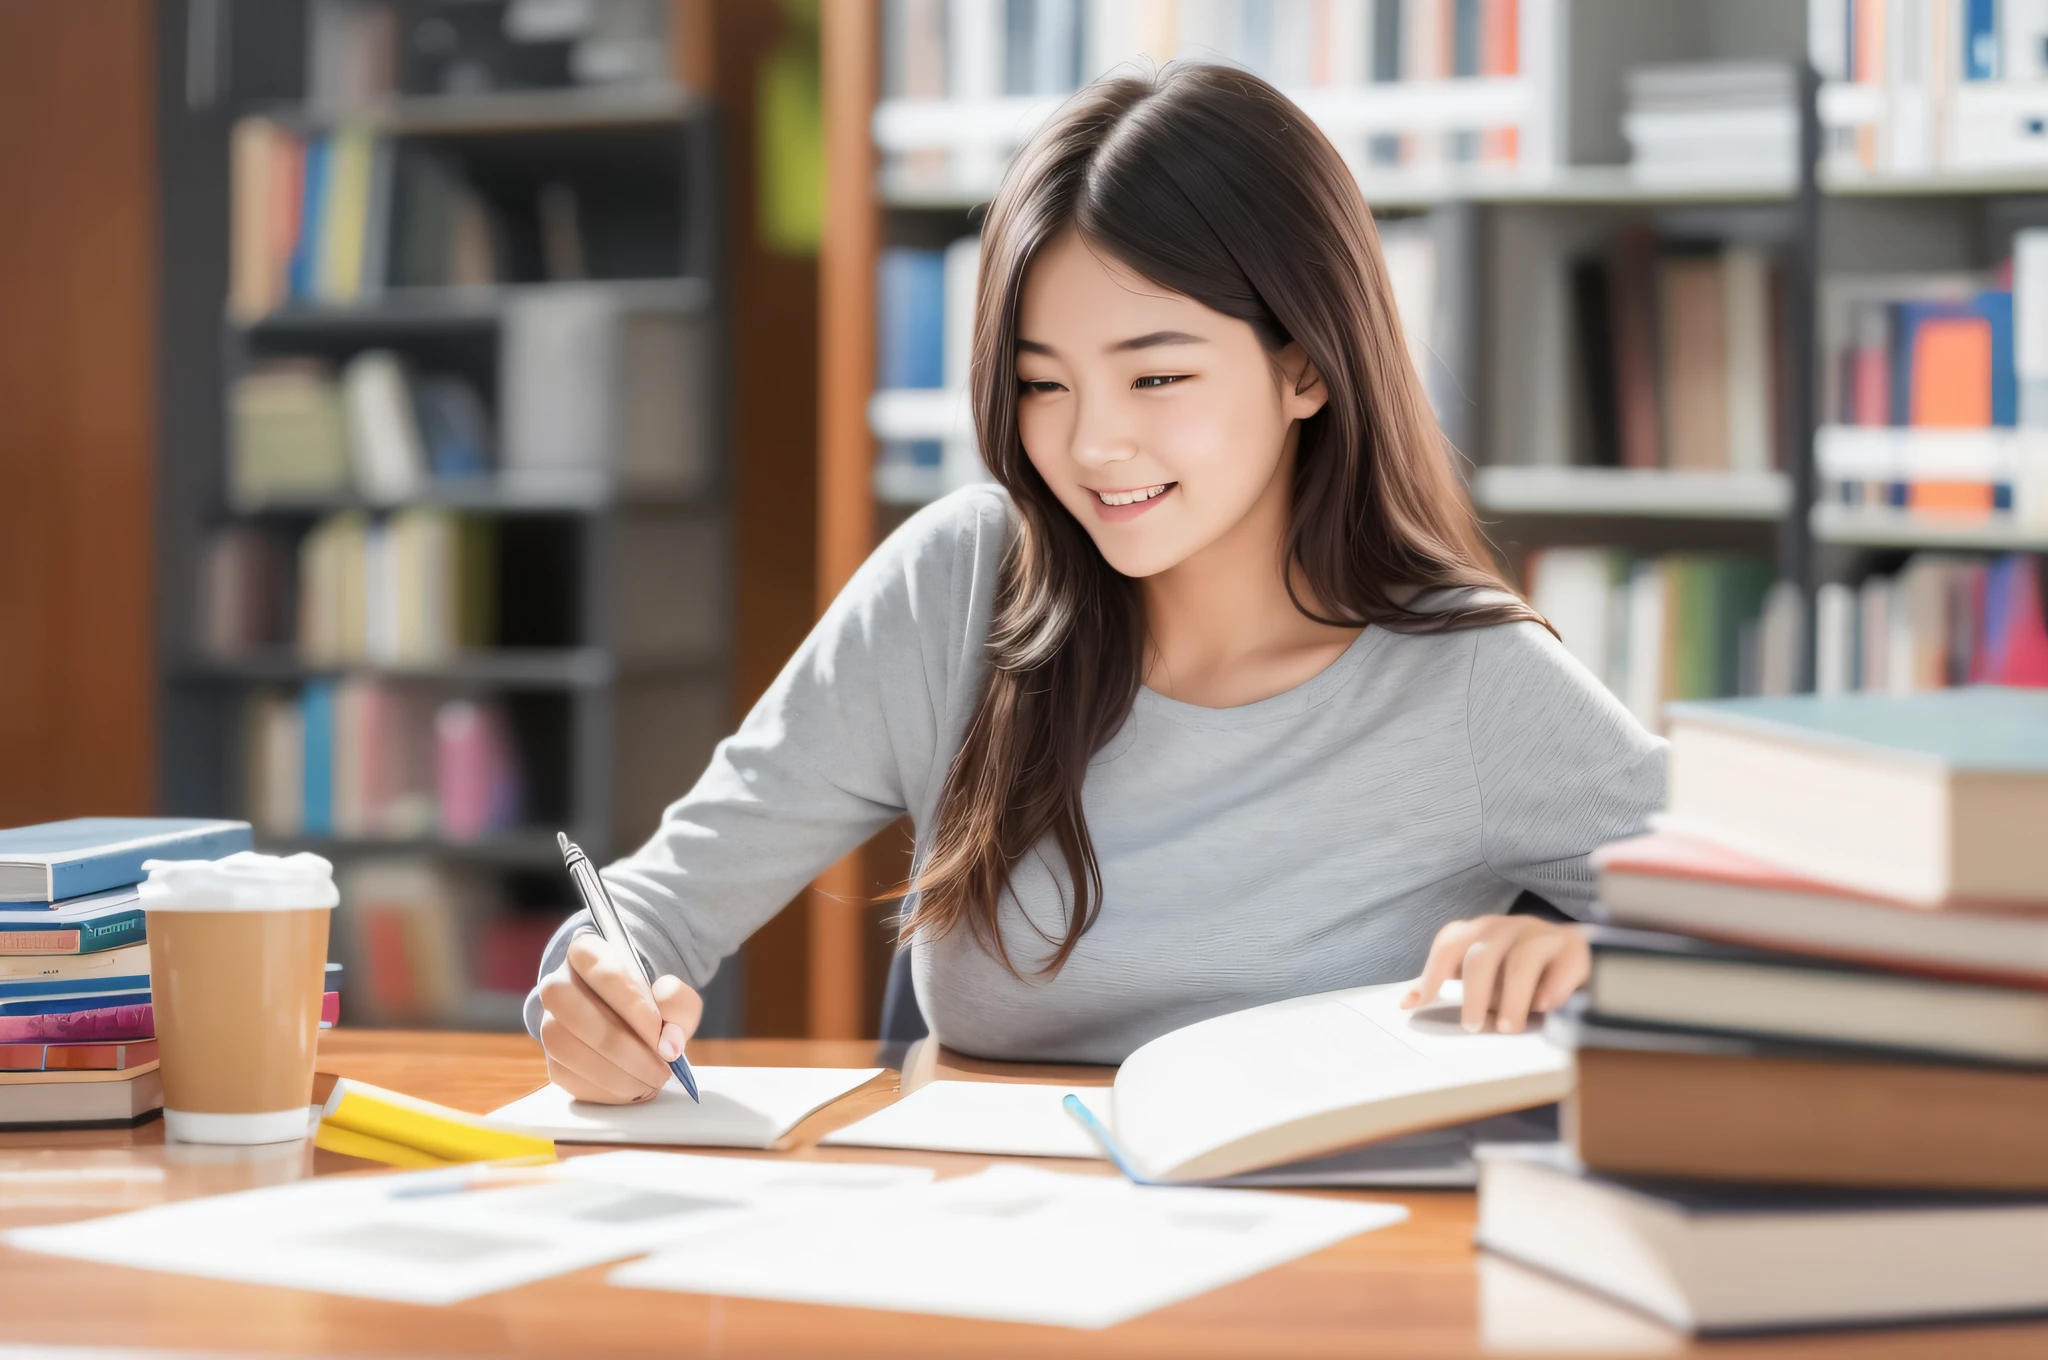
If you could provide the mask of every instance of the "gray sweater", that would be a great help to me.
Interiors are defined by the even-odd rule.
[[[1335,662],[1298,688],[1226,710],[1189,705],[1141,688],[1125,726],[1093,760],[1083,788],[1086,818],[1100,862],[1104,894],[1100,916],[1056,977],[1031,972],[1065,928],[1056,851],[1019,862],[1002,915],[1003,938],[1025,977],[1014,977],[965,929],[912,945],[918,1001],[934,1033],[954,1049],[991,1058],[1116,1063],[1146,1040],[1197,1020],[1276,999],[1415,976],[1439,927],[1454,919],[1504,911],[1525,887],[1574,914],[1590,903],[1589,850],[1640,830],[1663,796],[1664,748],[1540,626],[1523,623],[1417,637],[1368,627]],[[917,514],[874,553],[647,844],[603,872],[636,941],[656,965],[697,985],[819,872],[906,811],[926,846],[946,773],[978,697],[998,568],[1012,514],[1005,492],[986,485],[954,493]],[[553,937],[541,971],[558,966],[581,912]],[[526,1000],[527,1028],[538,1033],[538,993]]]

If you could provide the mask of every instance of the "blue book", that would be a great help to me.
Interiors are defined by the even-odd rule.
[[[315,297],[319,254],[319,225],[322,219],[330,159],[331,140],[321,135],[307,140],[304,155],[302,207],[298,234],[288,266],[288,290],[293,301],[309,301]]]
[[[940,388],[943,382],[944,251],[924,249],[885,248],[878,265],[877,310],[877,386],[881,388]]]
[[[1997,0],[1965,0],[1963,54],[1964,78],[1971,81],[2000,79]]]
[[[2010,291],[1986,291],[1966,300],[1913,301],[1896,304],[1894,311],[1891,405],[1891,424],[1903,426],[1911,425],[1912,367],[1916,330],[1929,319],[1983,318],[1990,327],[1992,346],[1991,381],[1992,425],[2010,427],[2017,423],[2017,387],[2014,342],[2013,298]]]
[[[26,1016],[68,1014],[82,1011],[150,1003],[152,994],[146,984],[139,989],[131,987],[118,990],[85,991],[75,989],[62,995],[51,995],[20,997],[0,995],[0,1016]]]
[[[146,940],[145,917],[133,886],[49,905],[0,906],[0,953],[65,955],[96,953]]]
[[[303,766],[302,827],[308,836],[331,836],[333,829],[333,757],[334,691],[331,681],[314,681],[305,685],[301,694],[304,751]]]
[[[1862,758],[1881,755],[1932,772],[1992,772],[2011,775],[2048,776],[2048,689],[1980,685],[1904,695],[1865,693],[1825,696],[1754,697],[1670,703],[1666,715],[1673,724],[1707,724]]]
[[[111,993],[140,992],[146,994],[150,989],[150,976],[145,972],[140,974],[81,978],[28,978],[0,980],[0,1003],[30,1000],[62,1000],[97,997]]]
[[[79,818],[0,831],[0,902],[50,903],[140,882],[146,875],[141,865],[148,859],[215,859],[253,847],[249,822],[182,818]]]

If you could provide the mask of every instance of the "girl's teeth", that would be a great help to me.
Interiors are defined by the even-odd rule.
[[[1119,506],[1131,504],[1150,499],[1164,492],[1167,484],[1159,484],[1151,487],[1129,492],[1117,493],[1097,493],[1100,500],[1107,506]]]

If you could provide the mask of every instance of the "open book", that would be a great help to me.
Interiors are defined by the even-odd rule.
[[[1460,1026],[1456,983],[1435,1004],[1404,1012],[1398,1002],[1413,984],[1402,982],[1303,997],[1221,1016],[1161,1036],[1131,1054],[1114,1079],[1108,1120],[1091,1123],[1118,1165],[1136,1180],[1171,1182],[1213,1180],[1322,1157],[1357,1145],[1454,1125],[1559,1101],[1572,1087],[1571,1055],[1536,1032],[1466,1034]],[[1075,1114],[1090,1123],[1085,1104]]]

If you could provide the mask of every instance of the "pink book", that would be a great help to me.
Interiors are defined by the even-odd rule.
[[[436,716],[436,781],[442,833],[452,840],[473,839],[489,829],[490,754],[484,713],[476,703],[459,699],[442,704]]]

